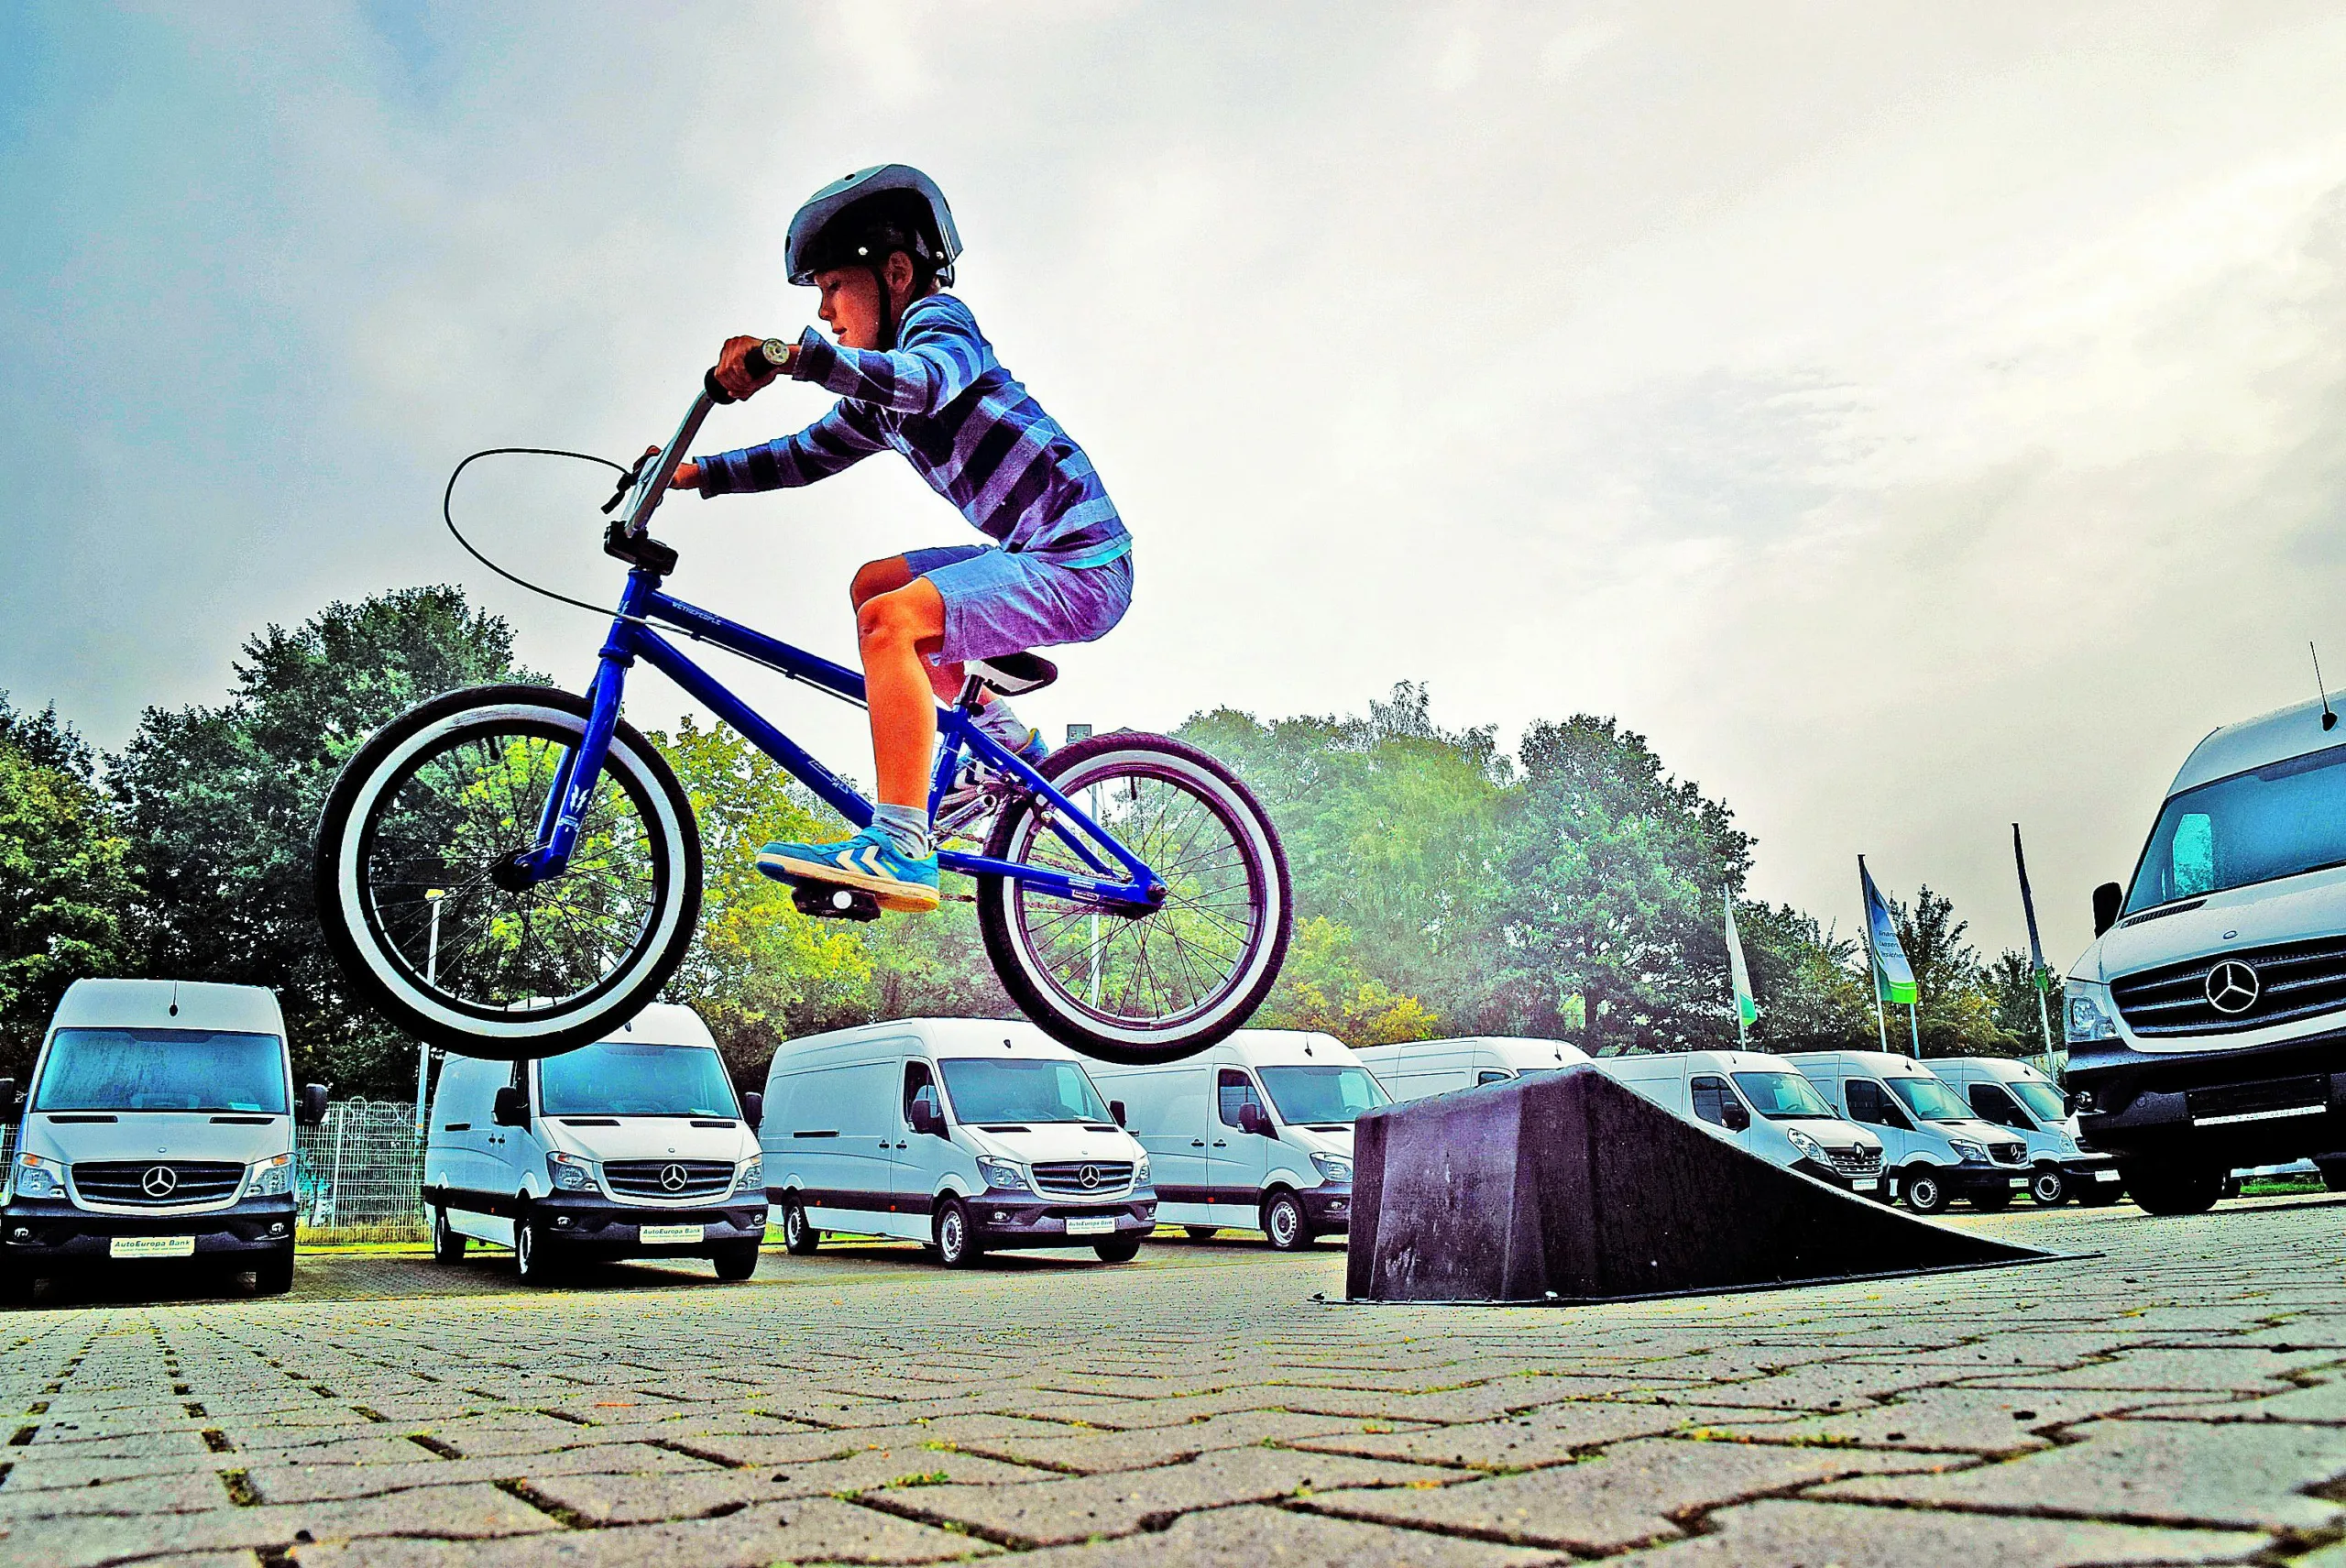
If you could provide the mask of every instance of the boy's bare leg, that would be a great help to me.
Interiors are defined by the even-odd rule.
[[[935,587],[925,579],[910,578],[904,586],[865,598],[858,609],[859,644],[866,680],[866,698],[873,740],[879,801],[883,804],[920,809],[926,806],[927,773],[937,737],[936,698],[943,673],[929,664],[927,657],[940,648],[944,628],[944,604]],[[954,666],[954,695],[958,696],[959,666]]]
[[[861,609],[874,598],[901,590],[915,580],[904,556],[871,561],[858,570],[850,583],[850,599],[859,613],[859,632],[861,636]],[[938,700],[948,705],[959,701],[965,677],[964,666],[959,663],[941,665],[931,664],[927,656],[935,652],[938,644],[934,641],[921,651],[923,667],[927,673],[930,687]],[[981,707],[992,700],[992,694],[981,687],[977,698]],[[937,636],[941,640],[942,623],[940,618]]]

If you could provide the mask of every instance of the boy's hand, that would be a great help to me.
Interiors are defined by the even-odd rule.
[[[668,489],[698,489],[701,477],[701,472],[697,464],[690,459],[680,461],[669,482]],[[655,445],[645,448],[645,459],[655,458],[662,448]]]
[[[738,400],[750,397],[774,378],[776,372],[771,369],[764,375],[751,375],[746,363],[749,355],[762,346],[763,339],[749,336],[737,336],[727,339],[713,372],[718,383]]]

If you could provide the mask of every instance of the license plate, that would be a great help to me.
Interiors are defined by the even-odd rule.
[[[1855,1179],[1852,1183],[1853,1191],[1871,1192],[1877,1190],[1879,1183],[1878,1178]]]
[[[191,1235],[176,1236],[116,1236],[110,1240],[109,1255],[114,1258],[181,1258],[192,1256],[195,1249],[195,1238]]]
[[[1066,1233],[1070,1235],[1113,1234],[1116,1228],[1116,1221],[1113,1216],[1070,1217],[1066,1220]]]
[[[705,1226],[701,1224],[675,1224],[672,1225],[641,1225],[639,1230],[640,1243],[649,1245],[698,1245],[705,1240]]]
[[[2098,1182],[2114,1182],[2121,1179],[2120,1173],[2114,1169],[2103,1169],[2094,1172],[2094,1179]]]
[[[2013,1177],[2009,1179],[2008,1185],[2012,1188],[2017,1190],[2026,1188],[2029,1184],[2029,1179],[2025,1177]]]

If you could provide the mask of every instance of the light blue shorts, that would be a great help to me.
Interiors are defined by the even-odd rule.
[[[937,590],[945,608],[945,631],[936,663],[948,664],[1055,645],[1097,640],[1117,625],[1130,606],[1134,580],[1130,552],[1105,565],[1078,567],[982,544],[911,550],[904,557],[914,576],[927,579]]]

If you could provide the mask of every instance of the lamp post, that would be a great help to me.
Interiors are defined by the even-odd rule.
[[[429,922],[426,971],[427,986],[436,987],[436,964],[442,903],[444,897],[444,890],[434,888],[426,890],[425,897],[429,907]],[[424,1135],[426,1124],[426,1101],[429,1069],[430,1048],[428,1042],[419,1041],[419,1061],[415,1116],[415,1126],[419,1138]]]

